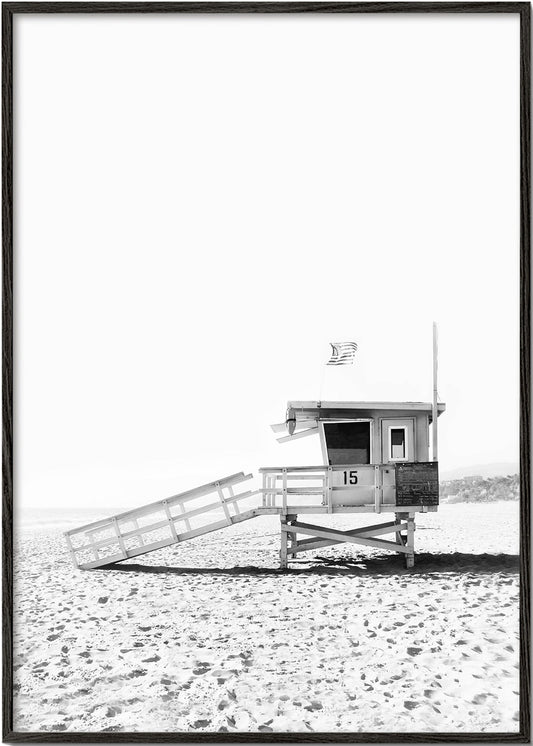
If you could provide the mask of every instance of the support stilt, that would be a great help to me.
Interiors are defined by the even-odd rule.
[[[280,569],[287,569],[287,553],[288,533],[283,530],[283,526],[287,524],[286,516],[280,514],[280,521],[282,526],[281,531],[281,536],[280,559]]]
[[[404,545],[401,533],[398,529],[395,534],[395,540],[398,545],[403,547]],[[395,513],[395,520],[396,524],[400,525],[402,521],[402,518],[404,514],[400,513]],[[400,549],[397,553],[401,554],[403,553]]]
[[[289,531],[285,528],[293,522],[298,517],[293,514],[284,515],[280,514],[281,532],[280,564],[280,569],[287,569],[289,556],[294,556],[293,551],[296,544],[296,533]]]
[[[406,565],[409,569],[414,566],[414,546],[415,512],[405,513],[395,513],[395,521],[360,528],[347,531],[340,531],[336,529],[299,522],[296,515],[280,515],[281,531],[280,568],[287,569],[289,559],[296,557],[299,553],[346,542],[365,545],[404,554],[406,559]],[[381,536],[388,533],[394,534],[394,541],[383,540]],[[297,534],[304,534],[311,538],[298,539]],[[406,535],[401,535],[404,530]]]
[[[289,543],[288,553],[288,557],[292,559],[296,557],[297,539],[297,533],[298,532],[294,531],[289,533],[288,537]],[[290,522],[297,521],[297,515],[292,515],[287,517],[290,518]]]
[[[406,555],[406,567],[411,569],[414,565],[414,543],[415,521],[415,513],[409,513],[407,517],[407,544],[408,552]]]

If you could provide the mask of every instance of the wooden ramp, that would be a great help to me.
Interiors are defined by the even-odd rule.
[[[66,532],[65,536],[74,565],[81,569],[92,569],[106,566],[203,535],[261,515],[279,514],[281,534],[280,566],[283,570],[299,553],[345,542],[404,554],[407,567],[414,565],[415,513],[436,510],[436,506],[397,505],[390,485],[386,486],[382,473],[389,465],[371,465],[371,482],[351,486],[339,485],[339,474],[352,467],[324,465],[307,467],[270,467],[261,469],[262,487],[254,490],[236,491],[239,485],[253,478],[252,474],[238,473],[156,502]],[[387,522],[346,531],[299,522],[298,514],[382,513],[394,513],[394,519]],[[351,494],[361,490],[359,504],[345,504],[348,500],[343,495]],[[394,541],[383,540],[383,534],[394,534]],[[298,533],[307,537],[299,540]]]
[[[255,517],[261,513],[262,500],[257,497],[261,490],[236,493],[234,487],[254,477],[241,472],[159,501],[68,531],[65,535],[70,553],[75,566],[81,569],[93,569],[119,562],[229,526]],[[239,503],[247,500],[249,504],[241,511]]]

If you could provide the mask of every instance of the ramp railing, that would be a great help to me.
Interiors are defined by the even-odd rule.
[[[254,517],[256,505],[244,512],[240,511],[239,502],[257,495],[258,491],[250,490],[236,494],[234,488],[254,476],[240,472],[219,480],[173,496],[68,531],[65,536],[74,565],[79,568],[90,569],[115,563],[222,528],[229,525]],[[207,500],[211,496],[215,496],[215,501]]]

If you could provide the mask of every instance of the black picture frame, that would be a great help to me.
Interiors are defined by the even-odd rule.
[[[3,156],[2,189],[3,254],[2,265],[3,306],[2,310],[3,332],[2,342],[3,484],[2,508],[3,614],[3,739],[7,742],[137,743],[146,742],[327,742],[331,743],[404,742],[494,742],[530,742],[530,510],[530,370],[530,156],[531,152],[530,119],[531,96],[530,27],[531,6],[526,2],[200,2],[3,2],[2,7],[2,148]],[[314,733],[305,735],[292,733],[152,733],[146,732],[112,733],[14,732],[13,725],[13,444],[14,440],[13,401],[14,372],[13,347],[14,322],[13,247],[14,210],[13,195],[14,124],[13,119],[14,76],[13,19],[17,14],[148,14],[152,13],[237,14],[347,14],[518,14],[520,18],[520,365],[520,603],[520,716],[518,733]]]

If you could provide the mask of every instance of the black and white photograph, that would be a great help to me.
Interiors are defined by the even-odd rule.
[[[529,149],[530,3],[138,3],[4,3],[3,10],[3,321],[4,739],[233,741],[529,741]]]

